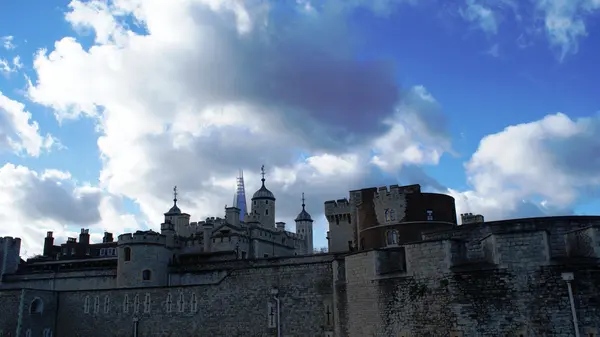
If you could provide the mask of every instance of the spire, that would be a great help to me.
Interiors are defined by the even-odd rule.
[[[178,196],[177,190],[177,186],[174,186],[173,190],[174,196],[173,202],[174,200],[174,205],[176,205],[177,201],[177,194]]]
[[[304,192],[302,192],[302,209],[304,212],[305,208],[305,199]]]
[[[265,169],[263,164],[261,167],[261,173],[262,177],[261,182],[262,180],[262,185],[264,188],[265,184]]]

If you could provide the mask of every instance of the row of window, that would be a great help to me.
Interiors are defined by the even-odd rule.
[[[96,296],[94,299],[93,308],[91,306],[91,299],[89,295],[84,298],[84,305],[83,309],[85,314],[99,314],[101,302],[100,296]],[[186,300],[183,292],[180,292],[176,304],[176,308],[177,312],[185,312],[186,308]],[[197,295],[195,293],[191,293],[188,305],[189,312],[195,313],[198,309]],[[150,313],[152,305],[151,297],[150,293],[146,293],[144,297],[143,306],[143,313]],[[172,295],[168,293],[165,303],[165,309],[167,313],[173,312],[174,306]],[[132,306],[129,295],[125,294],[123,302],[123,313],[129,313]],[[133,313],[139,313],[141,304],[139,294],[135,294],[133,301]],[[111,307],[110,296],[104,296],[103,309],[103,313],[106,314],[110,313]]]

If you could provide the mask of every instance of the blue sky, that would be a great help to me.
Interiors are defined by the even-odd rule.
[[[268,184],[278,198],[278,216],[289,224],[300,209],[299,193],[306,192],[308,209],[317,220],[317,245],[325,245],[326,224],[322,214],[322,201],[346,197],[348,189],[380,184],[421,183],[425,189],[454,195],[459,210],[480,213],[491,219],[573,213],[597,214],[598,162],[593,159],[600,147],[594,133],[598,124],[600,73],[600,28],[594,24],[600,5],[592,0],[561,2],[490,0],[467,0],[441,6],[437,1],[382,1],[380,8],[367,1],[312,3],[307,1],[267,7],[261,1],[249,2],[241,9],[224,2],[209,9],[201,0],[181,2],[190,12],[152,2],[123,1],[121,9],[111,2],[25,1],[4,2],[0,9],[0,32],[6,48],[0,48],[0,90],[6,99],[0,109],[0,155],[4,195],[0,195],[0,211],[19,209],[13,217],[29,225],[1,230],[0,234],[25,237],[29,251],[38,250],[44,230],[53,230],[65,237],[85,226],[98,233],[105,229],[120,232],[138,228],[157,228],[170,204],[172,185],[180,185],[182,206],[196,221],[208,216],[223,216],[222,206],[232,200],[237,169],[245,169],[248,194],[258,187],[260,162],[268,167]],[[317,84],[336,76],[344,79],[339,97]],[[8,108],[7,100],[24,104],[24,109]],[[352,74],[358,68],[369,81]],[[332,66],[337,59],[350,66]],[[24,123],[25,110],[32,116]],[[56,198],[56,188],[65,194]]]

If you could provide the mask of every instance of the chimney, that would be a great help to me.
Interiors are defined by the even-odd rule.
[[[113,234],[108,232],[104,232],[103,243],[110,243],[114,241]]]
[[[43,256],[52,256],[52,252],[54,247],[54,243],[53,232],[48,230],[47,235],[44,241]]]
[[[285,222],[277,222],[276,224],[276,228],[281,231],[284,231],[285,229]]]
[[[203,238],[204,252],[207,253],[211,251],[212,235],[212,231],[215,225],[211,222],[207,221],[207,222],[203,223],[202,227],[203,229]]]
[[[82,245],[89,245],[90,237],[89,233],[89,229],[86,229],[82,228],[79,237],[79,243]]]
[[[240,209],[236,207],[226,207],[226,219],[228,223],[235,226],[239,226],[240,224]]]

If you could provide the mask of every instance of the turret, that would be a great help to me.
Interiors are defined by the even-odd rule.
[[[264,164],[261,169],[262,179],[262,185],[260,189],[253,194],[252,201],[252,214],[251,219],[255,220],[260,222],[262,226],[266,227],[275,228],[275,202],[276,200],[272,192],[266,188],[265,183],[265,175]]]
[[[2,279],[3,275],[16,273],[20,262],[20,254],[21,238],[4,237],[0,239],[0,284],[2,283]]]
[[[46,238],[44,240],[43,256],[49,257],[53,255],[54,242],[53,233],[52,231],[48,231],[47,234]]]
[[[118,237],[118,246],[117,286],[122,288],[133,287],[152,286],[156,287],[168,285],[168,270],[169,262],[172,256],[172,252],[166,245],[167,239],[165,236],[153,231],[138,231],[134,233],[123,234]]]
[[[310,215],[305,208],[305,202],[304,193],[302,193],[302,211],[298,215],[295,220],[296,224],[296,232],[304,237],[306,250],[304,254],[312,254],[313,250],[313,220]]]
[[[166,223],[169,222],[173,224],[176,233],[181,236],[188,236],[192,234],[192,233],[189,227],[190,221],[190,215],[182,212],[177,205],[177,198],[178,194],[176,185],[173,190],[174,196],[173,200],[174,204],[168,212],[164,213],[165,218],[164,222]]]

